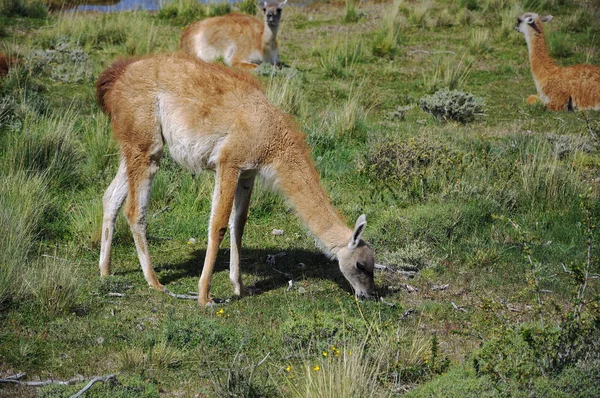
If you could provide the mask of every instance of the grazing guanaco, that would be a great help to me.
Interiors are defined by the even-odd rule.
[[[374,261],[372,251],[362,238],[366,225],[365,215],[359,217],[353,230],[347,227],[322,188],[303,136],[292,117],[280,111],[268,101],[258,82],[249,74],[216,64],[209,64],[181,53],[117,61],[101,74],[96,84],[98,101],[103,110],[110,116],[114,138],[119,144],[121,155],[120,166],[114,179],[103,196],[104,212],[99,267],[102,276],[109,275],[111,244],[116,216],[126,197],[125,214],[131,228],[140,262],[147,282],[153,288],[163,291],[151,264],[146,236],[146,214],[153,178],[159,167],[164,145],[168,145],[171,157],[182,166],[194,172],[206,169],[216,171],[212,202],[206,255],[199,283],[199,304],[210,305],[209,289],[217,252],[229,224],[231,229],[230,276],[236,295],[243,295],[244,291],[240,270],[240,246],[255,178],[260,176],[274,182],[290,201],[307,227],[320,241],[328,253],[337,258],[341,271],[352,286],[356,296],[372,296],[375,291],[373,275]]]
[[[528,104],[535,103],[538,98],[550,110],[600,109],[600,67],[587,64],[580,64],[572,66],[562,67],[555,64],[548,52],[544,35],[542,23],[550,21],[553,17],[550,15],[542,17],[534,13],[528,12],[518,17],[516,30],[524,34],[528,46],[531,68],[539,98],[531,95],[527,100]]]
[[[210,18],[192,24],[186,28],[182,35],[180,46],[181,50],[189,54],[197,57],[207,62],[213,62],[221,57],[227,65],[242,69],[253,69],[263,62],[277,65],[279,61],[278,48],[276,38],[280,23],[282,10],[288,0],[281,3],[263,3],[264,23],[253,16],[237,13],[232,13],[222,16]]]

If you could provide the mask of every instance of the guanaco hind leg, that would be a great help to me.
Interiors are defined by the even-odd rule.
[[[234,288],[234,294],[238,296],[244,295],[244,289],[240,271],[241,255],[241,245],[242,237],[247,219],[250,200],[254,185],[255,175],[245,178],[240,175],[235,193],[234,206],[230,220],[230,237],[231,242],[230,253],[230,279]]]
[[[236,191],[237,184],[240,174],[239,169],[222,164],[217,166],[215,178],[215,186],[213,194],[206,254],[204,264],[199,282],[199,296],[198,300],[201,305],[209,305],[213,303],[209,296],[210,285],[215,261],[220,244],[223,239],[227,229],[228,222],[232,209]]]
[[[128,185],[125,160],[122,158],[116,175],[103,196],[103,218],[99,266],[101,276],[108,276],[110,272],[111,253],[112,241],[116,219],[119,211],[128,193]]]

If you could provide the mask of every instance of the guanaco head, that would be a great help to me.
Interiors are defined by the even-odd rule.
[[[281,3],[270,3],[264,2],[262,9],[265,15],[265,21],[268,26],[273,29],[277,29],[279,25],[283,8],[287,2],[286,0]]]
[[[517,18],[517,24],[515,30],[520,32],[526,36],[533,32],[539,35],[542,31],[542,22],[546,22],[550,21],[554,17],[551,15],[541,17],[535,13],[527,12],[518,17]]]
[[[346,247],[342,248],[337,254],[337,256],[341,272],[351,284],[357,297],[362,297],[371,298],[375,295],[374,272],[374,259],[372,251],[368,245],[362,238],[366,225],[366,217],[363,213],[357,220],[351,238]]]

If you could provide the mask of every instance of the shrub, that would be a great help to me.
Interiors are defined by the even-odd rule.
[[[256,3],[255,0],[242,0],[241,2],[237,3],[237,5],[241,12],[247,14],[252,15],[256,15],[258,8]]]
[[[181,0],[179,1],[174,1],[161,7],[156,16],[158,19],[169,20],[177,24],[184,26],[201,19],[205,18],[207,15],[206,7],[195,0]]]
[[[0,14],[9,17],[20,17],[40,19],[46,18],[48,14],[48,8],[42,1],[20,0],[0,0]]]
[[[384,263],[389,264],[402,269],[419,271],[424,268],[437,265],[437,260],[430,246],[425,242],[418,240],[414,240],[405,246],[393,252],[389,252],[381,254],[381,257]]]
[[[209,3],[207,6],[207,15],[210,17],[221,16],[230,13],[232,10],[231,5],[227,2],[224,2],[220,3],[215,3],[217,4]]]
[[[36,176],[28,176],[23,172],[13,171],[3,175],[0,187],[0,304],[20,293],[19,289],[22,284],[20,280],[23,275],[22,270],[28,260],[28,256],[36,237],[42,217],[50,198],[44,179]]]
[[[358,10],[357,5],[355,0],[346,0],[346,4],[345,13],[343,20],[344,23],[353,23],[358,22],[362,15],[362,12]]]
[[[450,90],[454,90],[462,88],[466,81],[470,73],[475,60],[463,54],[460,59],[455,55],[450,56],[443,56],[436,59],[432,64],[433,70],[423,72],[423,78],[426,90],[429,92],[433,92],[442,88],[446,88]]]
[[[288,368],[288,374],[293,377],[285,378],[292,392],[291,397],[325,397],[332,398],[387,397],[392,396],[391,391],[383,389],[379,383],[379,378],[385,363],[382,359],[385,354],[382,349],[371,358],[364,343],[350,343],[345,347],[339,349],[334,346],[328,348],[321,356],[322,360],[306,360],[298,375],[294,368]]]
[[[80,48],[74,47],[69,42],[60,42],[53,48],[33,51],[26,58],[26,67],[34,74],[42,74],[49,75],[53,80],[65,83],[70,83],[91,82],[93,79],[93,69],[87,53]]]
[[[266,398],[279,396],[275,387],[269,384],[269,374],[257,373],[257,369],[267,357],[266,357],[255,365],[251,365],[243,366],[242,356],[238,353],[233,362],[225,369],[211,370],[211,375],[212,389],[215,397],[220,398],[238,397],[255,398]]]
[[[424,97],[420,101],[420,105],[422,109],[442,121],[446,121],[453,120],[461,123],[465,123],[473,121],[477,115],[483,115],[483,108],[484,104],[483,100],[468,93],[456,90],[449,90],[445,89],[437,92],[432,95]]]
[[[80,282],[77,276],[79,274],[76,270],[75,264],[70,261],[54,256],[40,259],[37,267],[33,268],[25,279],[26,293],[34,297],[37,305],[41,308],[44,313],[53,314],[69,313],[76,305],[77,293]]]
[[[375,31],[371,45],[371,49],[374,56],[381,57],[390,57],[395,54],[400,37],[400,27],[405,24],[405,20],[400,19],[404,17],[399,13],[400,1],[395,0],[390,11],[385,15],[381,26]]]
[[[416,179],[425,179],[438,172],[445,172],[451,170],[456,170],[460,168],[461,160],[459,156],[445,146],[422,139],[410,138],[406,140],[381,140],[371,144],[367,157],[367,170],[374,179],[387,181],[404,185],[409,184]]]

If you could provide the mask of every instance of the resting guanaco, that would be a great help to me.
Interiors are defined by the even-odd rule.
[[[217,252],[229,224],[231,229],[230,276],[236,296],[244,293],[240,268],[240,247],[254,181],[257,175],[273,181],[290,201],[310,231],[320,240],[326,251],[337,258],[341,271],[352,286],[357,296],[372,296],[375,291],[373,275],[374,261],[372,251],[362,238],[366,224],[365,215],[359,217],[353,230],[347,227],[322,188],[303,135],[290,115],[284,114],[268,101],[258,82],[249,74],[216,64],[209,64],[184,54],[175,54],[117,61],[101,74],[96,84],[98,102],[111,119],[113,135],[120,147],[121,159],[117,174],[103,196],[104,213],[99,267],[102,276],[109,275],[111,244],[116,216],[126,197],[125,214],[131,228],[143,272],[149,285],[160,290],[165,289],[159,282],[151,264],[146,236],[146,214],[153,178],[159,167],[164,145],[168,145],[171,157],[182,166],[194,172],[207,169],[216,171],[205,262],[199,282],[199,304],[204,305],[212,303],[209,290]]]
[[[208,62],[214,62],[221,57],[228,66],[244,69],[253,69],[263,62],[277,65],[279,61],[278,48],[276,38],[280,23],[282,10],[288,0],[281,3],[263,3],[264,23],[253,16],[238,13],[234,13],[206,19],[188,26],[182,34],[180,46],[182,51]]]
[[[542,23],[550,21],[553,17],[550,15],[542,17],[534,13],[528,12],[518,17],[516,30],[524,34],[527,42],[532,73],[540,101],[550,110],[600,109],[600,67],[587,64],[580,64],[572,66],[562,67],[555,64],[548,52],[544,35]],[[527,103],[535,103],[537,99],[535,96],[529,96]]]

